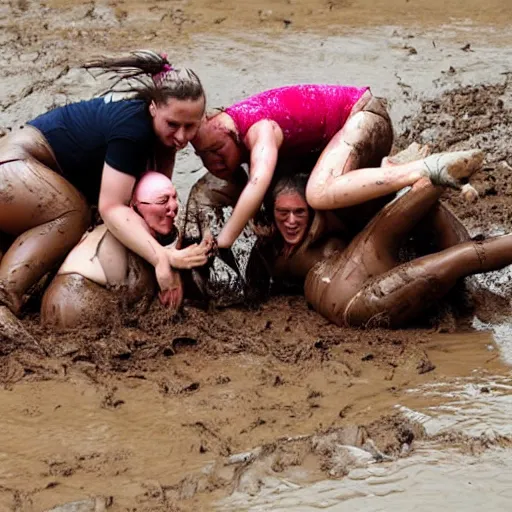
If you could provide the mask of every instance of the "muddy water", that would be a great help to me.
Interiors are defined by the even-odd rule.
[[[121,326],[56,335],[39,329],[36,316],[25,319],[28,326],[50,355],[42,359],[25,347],[1,347],[0,510],[37,511],[92,496],[113,497],[112,510],[311,510],[320,509],[397,510],[424,509],[459,502],[464,488],[466,509],[502,510],[509,493],[505,476],[509,470],[509,370],[501,360],[512,353],[507,315],[495,318],[497,304],[508,313],[507,272],[474,281],[505,295],[505,302],[481,300],[480,318],[455,319],[449,307],[419,328],[394,333],[353,331],[330,326],[307,308],[300,298],[277,299],[257,310],[221,310],[210,313],[188,308],[181,320],[170,323],[158,309],[144,319]],[[510,229],[511,127],[512,88],[505,83],[512,66],[511,4],[501,1],[449,1],[289,1],[87,2],[17,0],[0,6],[0,127],[15,127],[51,107],[97,94],[106,84],[73,67],[85,57],[110,50],[150,47],[167,50],[177,65],[191,65],[204,80],[210,106],[220,106],[267,87],[298,82],[330,82],[372,86],[373,92],[388,98],[400,145],[419,139],[441,150],[482,146],[488,153],[489,170],[476,182],[483,199],[469,208],[452,194],[446,198],[476,235]],[[182,196],[203,171],[189,149],[179,159],[175,180]],[[442,94],[462,86],[472,86],[469,93]],[[478,84],[496,84],[487,90]]]
[[[308,485],[301,481],[299,471],[284,477],[267,468],[266,474],[258,475],[262,482],[260,492],[254,495],[238,491],[219,503],[219,510],[284,511],[289,510],[314,511],[319,509],[341,511],[412,510],[430,511],[442,507],[448,510],[508,510],[511,495],[509,480],[512,469],[510,445],[511,426],[509,421],[512,404],[512,376],[490,376],[479,373],[469,378],[457,379],[409,390],[407,400],[416,401],[416,411],[404,405],[396,405],[402,414],[423,426],[429,439],[418,443],[413,454],[377,464],[367,453],[360,453],[357,462],[353,462],[342,480],[324,480]],[[432,399],[441,401],[433,405]]]
[[[506,371],[493,352],[494,345],[490,335],[436,335],[421,345],[421,357],[406,349],[407,356],[393,364],[365,364],[356,369],[358,357],[349,362],[344,354],[350,348],[345,344],[332,348],[328,361],[321,365],[313,363],[280,364],[245,354],[232,354],[205,362],[195,361],[194,353],[177,353],[166,370],[129,372],[122,378],[92,378],[95,374],[78,365],[63,378],[62,374],[45,381],[20,383],[0,392],[3,420],[0,435],[2,465],[0,479],[5,510],[41,510],[57,504],[93,496],[115,496],[115,510],[127,510],[136,503],[155,511],[167,503],[187,504],[188,498],[201,509],[210,510],[212,498],[237,489],[266,490],[258,482],[263,478],[262,469],[244,476],[255,464],[228,464],[231,455],[261,446],[268,452],[281,443],[277,439],[310,435],[318,430],[367,425],[368,437],[388,453],[402,449],[397,432],[411,428],[406,419],[387,420],[397,406],[407,407],[406,412],[446,401],[442,393],[434,394],[439,378],[448,383],[474,368],[479,379]],[[309,453],[305,459],[296,461],[281,457],[277,476],[291,482],[301,472],[301,483],[324,474],[322,467],[326,453],[312,453],[305,441],[292,454]],[[430,383],[429,392],[432,396],[426,400],[423,392],[410,391],[410,387]],[[417,372],[426,355],[432,371]],[[425,416],[413,416],[412,420],[426,425]],[[386,359],[382,351],[372,352],[377,360]],[[347,442],[358,445],[357,435]],[[460,445],[469,446],[469,441],[461,439]],[[16,509],[16,498],[24,505]],[[426,428],[427,435],[439,434]],[[235,500],[232,510],[240,510]]]

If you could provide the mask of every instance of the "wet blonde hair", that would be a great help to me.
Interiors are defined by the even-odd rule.
[[[124,57],[102,57],[90,61],[81,66],[87,69],[99,69],[98,75],[111,73],[113,82],[106,92],[133,93],[135,98],[145,100],[148,104],[154,102],[158,105],[167,103],[168,99],[189,100],[197,100],[205,97],[203,86],[197,74],[192,70],[188,68],[179,69],[172,67],[165,54],[159,54],[150,50],[137,50]]]

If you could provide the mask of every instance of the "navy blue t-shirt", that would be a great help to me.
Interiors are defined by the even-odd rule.
[[[116,170],[138,178],[145,170],[148,159],[153,151],[155,136],[150,115],[146,103],[141,100],[131,100],[111,101],[106,97],[71,104],[57,108],[40,116],[28,123],[41,131],[51,146],[64,176],[94,204],[98,203],[102,172],[105,162]]]

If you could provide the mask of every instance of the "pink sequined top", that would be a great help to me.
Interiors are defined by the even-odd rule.
[[[283,152],[292,152],[296,154],[303,154],[322,151],[335,134],[343,127],[354,105],[369,87],[359,88],[347,86],[327,85],[295,85],[268,90],[236,103],[224,111],[233,118],[242,141],[251,126],[261,120],[273,120],[279,125],[283,132],[284,138],[281,148]]]

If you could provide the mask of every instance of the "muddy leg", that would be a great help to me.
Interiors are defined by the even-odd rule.
[[[433,244],[436,251],[448,248],[469,240],[470,236],[467,230],[458,217],[446,206],[441,203],[436,203],[427,214],[422,222],[420,222],[415,230],[416,238],[420,240],[422,239]]]
[[[379,274],[388,270],[396,265],[399,250],[403,243],[405,238],[418,223],[428,214],[432,207],[436,203],[443,192],[442,187],[435,187],[426,179],[421,179],[409,191],[386,205],[370,222],[367,226],[351,243],[347,250],[350,258],[363,263],[371,275]]]
[[[346,250],[313,267],[307,276],[305,284],[305,297],[317,311],[335,323],[342,324],[345,307],[364,285],[368,279],[386,272],[398,265],[398,252],[404,239],[435,203],[443,191],[440,187],[435,187],[426,179],[421,179],[410,190],[387,205],[378,213],[361,233],[354,238]]]
[[[382,326],[397,327],[402,326],[444,296],[454,285],[458,279],[473,274],[500,269],[512,263],[512,235],[505,235],[480,242],[466,242],[438,253],[418,259],[395,268],[383,275],[376,277],[364,286],[349,303],[342,317],[338,318],[336,323],[357,326]]]
[[[2,346],[2,352],[11,351],[21,346],[33,350],[41,355],[45,355],[47,353],[44,349],[36,340],[32,335],[30,335],[21,322],[10,310],[7,306],[0,304],[0,342]]]
[[[379,116],[372,112],[360,111],[349,118],[344,126],[333,138],[322,153],[311,175],[306,192],[307,201],[314,209],[336,209],[355,205],[390,194],[413,184],[423,177],[428,177],[433,184],[461,188],[464,179],[468,178],[482,166],[483,154],[478,150],[436,154],[416,161],[390,167],[358,168],[354,170],[354,161],[361,148],[376,136],[377,129],[383,122]]]
[[[436,251],[448,248],[470,239],[469,234],[463,224],[451,210],[438,201],[432,208],[414,230],[416,240],[422,245],[433,245]],[[383,159],[382,166],[392,166],[406,163],[425,158],[430,154],[430,148],[426,145],[420,145],[416,143],[412,143],[409,147],[395,155]],[[434,251],[423,250],[425,253]],[[464,187],[470,187],[469,184]]]
[[[0,263],[0,302],[8,306],[14,314],[19,314],[25,293],[40,280],[43,275],[59,263],[79,240],[89,224],[89,209],[85,200],[79,192],[61,176],[34,160],[29,159],[0,164],[0,182],[5,189],[10,191],[9,196],[0,196],[0,229],[12,235],[16,238],[4,255]]]
[[[6,253],[0,264],[0,278],[4,289],[11,301],[9,305],[13,312],[18,313],[22,304],[24,294],[45,274],[57,265],[79,240],[85,228],[83,220],[77,213],[72,211],[67,213],[56,219],[27,231],[17,238]]]

